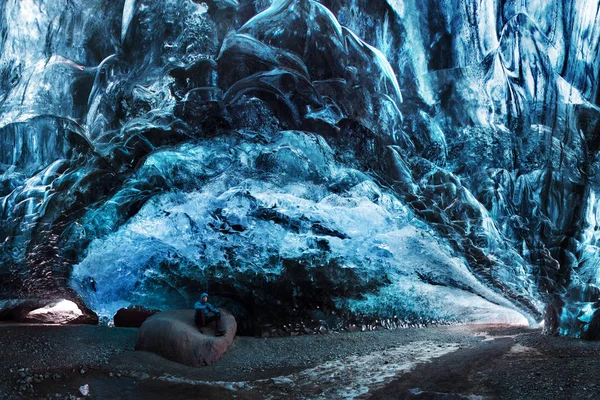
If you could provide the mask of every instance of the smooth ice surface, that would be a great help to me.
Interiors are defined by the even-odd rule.
[[[304,0],[195,2],[187,0],[3,1],[0,7],[0,299],[47,298],[81,300],[107,320],[118,308],[131,304],[165,308],[190,306],[199,292],[209,290],[220,303],[232,309],[244,329],[293,329],[389,326],[438,322],[544,322],[547,331],[591,338],[600,336],[598,222],[598,90],[600,23],[597,3],[587,0],[558,1],[468,0],[460,7],[450,1],[322,1]]]

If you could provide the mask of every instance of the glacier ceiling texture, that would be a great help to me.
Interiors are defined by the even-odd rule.
[[[600,19],[597,1],[441,0],[206,1],[172,0],[1,0],[0,5],[0,298],[7,302],[68,299],[106,320],[119,308],[132,304],[158,308],[189,307],[201,291],[210,290],[216,302],[232,308],[248,332],[264,325],[321,320],[331,328],[366,320],[386,326],[459,322],[545,322],[546,331],[576,336],[594,336],[600,324],[599,180],[600,115],[598,90]]]

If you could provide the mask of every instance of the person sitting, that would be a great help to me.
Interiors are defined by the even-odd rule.
[[[225,330],[221,327],[221,318],[220,311],[209,303],[208,302],[208,294],[203,292],[200,296],[201,300],[195,303],[194,307],[196,311],[195,314],[195,323],[201,333],[204,333],[202,329],[204,327],[211,322],[216,321],[216,336],[221,336],[225,334]],[[210,312],[214,315],[209,315]]]

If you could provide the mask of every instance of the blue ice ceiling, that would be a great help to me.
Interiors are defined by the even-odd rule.
[[[599,306],[598,199],[598,89],[600,24],[597,1],[576,1],[306,1],[79,0],[1,0],[0,13],[0,299],[69,298],[107,318],[129,303],[160,308],[190,307],[199,292],[208,290],[248,325],[333,318],[330,326],[366,318],[390,325],[460,322],[545,322],[547,331],[590,337],[600,322]]]

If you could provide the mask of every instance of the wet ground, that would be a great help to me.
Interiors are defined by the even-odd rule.
[[[540,335],[540,331],[520,327],[475,325],[292,337],[273,339],[238,337],[231,350],[216,365],[199,368],[185,367],[150,353],[133,351],[137,329],[99,326],[48,326],[0,325],[0,399],[55,399],[84,398],[80,389],[87,385],[91,399],[187,399],[556,399],[600,399],[600,343]]]

